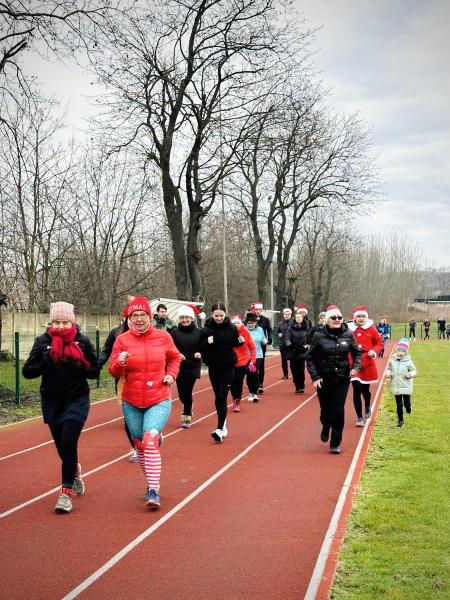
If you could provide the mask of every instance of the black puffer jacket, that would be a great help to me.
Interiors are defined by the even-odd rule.
[[[361,361],[361,351],[355,341],[353,334],[346,324],[342,324],[340,328],[334,330],[326,326],[317,330],[314,335],[306,357],[307,363],[307,367],[313,381],[320,379],[331,381],[350,378],[350,366],[349,353],[353,359],[352,369],[359,370]]]
[[[239,340],[237,328],[231,322],[227,316],[222,323],[216,323],[212,317],[206,320],[204,328],[201,331],[200,346],[200,350],[203,360],[207,366],[234,366],[238,360],[233,348],[243,345]],[[213,344],[208,343],[208,337],[213,336]]]
[[[50,353],[52,341],[47,332],[37,337],[29,356],[22,369],[23,376],[28,379],[32,379],[42,376],[40,389],[41,397],[45,400],[60,402],[70,402],[88,394],[90,389],[86,378],[93,379],[98,377],[100,371],[94,349],[88,337],[84,336],[78,330],[74,341],[78,344],[90,366],[89,370],[71,363],[65,363],[57,365],[51,360]]]
[[[304,346],[308,344],[307,340],[308,330],[307,322],[306,324],[304,320],[301,324],[294,322],[291,324],[287,331],[285,340],[285,344],[289,349],[291,358],[305,356],[308,349]]]
[[[190,374],[198,378],[201,376],[201,359],[194,358],[194,354],[200,351],[200,347],[201,329],[197,327],[193,322],[189,326],[184,326],[180,324],[176,327],[172,329],[170,333],[179,352],[184,355],[185,359],[181,361],[179,375]]]
[[[281,347],[285,347],[286,345],[286,335],[289,328],[292,324],[293,322],[292,318],[288,320],[284,320],[279,323],[276,328],[276,333],[279,340],[279,346]]]

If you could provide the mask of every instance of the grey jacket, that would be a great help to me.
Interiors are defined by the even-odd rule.
[[[417,374],[415,366],[409,354],[407,354],[399,360],[395,356],[390,359],[386,375],[391,377],[390,392],[395,395],[411,395],[413,391],[413,379]],[[410,374],[410,378],[404,377],[408,373]]]

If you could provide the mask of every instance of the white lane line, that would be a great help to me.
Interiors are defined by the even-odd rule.
[[[53,488],[46,492],[30,499],[21,504],[14,507],[0,514],[0,519],[4,518],[38,501],[60,490],[60,486]],[[122,455],[87,472],[83,473],[83,478],[102,470],[126,458],[130,454],[130,450],[127,453]],[[208,418],[217,415],[216,410],[192,422],[192,425],[199,423]],[[181,428],[173,431],[164,436],[165,439],[185,430]],[[276,382],[266,387],[266,390],[276,385],[282,382]],[[228,406],[229,407],[233,406],[231,402]]]
[[[295,414],[311,400],[317,394],[313,394],[267,431],[218,471],[204,482],[183,500],[150,527],[144,531],[75,588],[62,598],[62,600],[72,600],[89,587],[141,543],[177,513],[181,510],[233,466]]]
[[[368,430],[367,425],[363,431],[356,448],[354,456],[350,466],[334,511],[313,571],[308,588],[303,600],[315,600],[318,589],[321,582],[326,564],[339,522],[350,488],[356,468]],[[375,409],[380,397],[380,392],[383,386],[385,375],[389,361],[388,359],[376,393],[373,405]]]
[[[0,462],[7,459],[32,451],[53,443],[53,440],[51,439],[35,446],[26,448],[16,452],[0,457]],[[86,428],[82,430],[82,434],[95,429],[115,422],[124,418],[121,416],[111,420]],[[210,385],[209,387],[197,391],[192,394],[194,396],[201,393],[212,389]],[[267,371],[271,369],[277,365],[272,365],[265,370]],[[173,398],[173,402],[180,400],[179,397]],[[108,401],[104,400],[95,403],[91,405],[91,407],[98,403]],[[35,417],[33,419],[43,418],[41,417]],[[18,424],[17,422],[12,424]],[[3,426],[6,427],[7,425]]]

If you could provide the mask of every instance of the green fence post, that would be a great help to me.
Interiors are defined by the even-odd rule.
[[[15,332],[15,391],[15,400],[17,405],[20,405],[20,336],[19,332]]]
[[[96,328],[96,353],[97,361],[99,360],[100,354],[100,334],[98,326]],[[101,387],[100,386],[100,373],[99,376],[97,379],[97,388]]]

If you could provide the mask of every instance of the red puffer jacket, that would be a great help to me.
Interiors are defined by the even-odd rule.
[[[237,356],[237,360],[236,367],[240,367],[248,364],[250,360],[254,363],[256,362],[256,346],[252,336],[243,324],[238,327],[238,335],[244,337],[245,341],[243,345],[238,347],[232,348]]]
[[[122,399],[138,408],[147,408],[171,397],[170,387],[162,382],[166,375],[171,375],[175,380],[178,374],[181,356],[168,332],[152,327],[142,335],[130,330],[118,336],[113,347],[109,369],[112,376],[116,378],[123,377]],[[118,361],[118,355],[125,350],[129,355],[126,365],[121,365]]]

